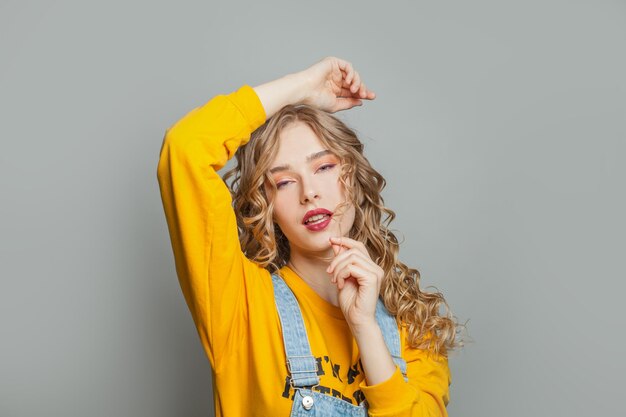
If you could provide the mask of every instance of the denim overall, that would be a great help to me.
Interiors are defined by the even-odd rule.
[[[367,417],[367,410],[368,406],[365,400],[357,406],[339,398],[313,391],[312,387],[319,384],[317,363],[311,351],[302,316],[298,303],[292,291],[281,278],[276,275],[272,274],[272,279],[276,303],[281,324],[284,344],[287,357],[286,363],[291,379],[291,384],[295,391],[294,400],[290,417],[304,416],[321,417]],[[395,318],[389,314],[379,297],[376,309],[376,319],[381,329],[386,344],[393,358],[394,363],[399,367],[406,382],[407,378],[405,361],[401,355],[399,334]]]

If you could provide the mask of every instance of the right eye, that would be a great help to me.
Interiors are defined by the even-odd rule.
[[[276,184],[277,189],[281,189],[281,188],[286,185],[291,181],[283,181]]]

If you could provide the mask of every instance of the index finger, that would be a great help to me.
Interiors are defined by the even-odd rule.
[[[330,240],[333,245],[337,245],[341,247],[345,247],[349,249],[354,248],[359,250],[369,256],[367,249],[363,243],[359,241],[346,237],[330,237]]]

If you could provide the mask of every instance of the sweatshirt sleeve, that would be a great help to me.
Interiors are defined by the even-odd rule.
[[[429,358],[426,351],[414,349],[405,349],[404,354],[407,365],[408,383],[404,380],[400,368],[396,367],[396,371],[388,380],[378,384],[369,386],[365,385],[365,380],[361,383],[360,388],[369,404],[368,415],[372,417],[424,417],[428,416],[447,417],[446,407],[449,402],[449,386],[452,381],[447,358],[441,355],[431,354]]]
[[[191,111],[166,131],[161,148],[157,171],[157,177],[174,255],[176,269],[181,288],[205,350],[214,369],[218,372],[221,359],[227,352],[229,346],[237,346],[247,319],[247,305],[245,301],[245,282],[266,271],[245,257],[241,250],[237,226],[230,193],[225,183],[217,173],[235,153],[238,147],[246,144],[254,130],[265,122],[266,115],[261,102],[252,87],[245,85],[229,95],[218,95],[203,105]]]

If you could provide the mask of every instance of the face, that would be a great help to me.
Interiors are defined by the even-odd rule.
[[[354,222],[355,210],[353,205],[337,207],[346,200],[344,190],[339,178],[341,167],[340,160],[326,148],[309,126],[302,122],[296,122],[283,129],[279,139],[279,148],[277,156],[270,166],[270,174],[277,186],[274,208],[274,220],[279,226],[289,241],[292,254],[297,251],[311,256],[332,253],[328,237],[339,236],[347,236]],[[306,216],[311,210],[324,209],[332,214],[323,216],[318,224],[312,221],[308,224],[303,223]]]

